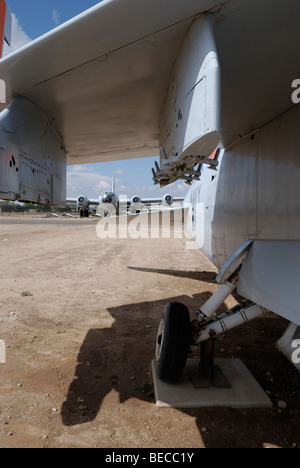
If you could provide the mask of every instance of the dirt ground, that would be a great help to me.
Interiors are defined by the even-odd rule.
[[[0,301],[0,339],[6,343],[6,364],[0,364],[0,447],[5,448],[78,448],[225,448],[300,447],[300,374],[275,348],[275,343],[287,326],[286,321],[271,315],[265,319],[259,319],[218,339],[216,346],[216,357],[240,357],[273,401],[273,409],[232,410],[223,408],[181,410],[170,408],[158,409],[155,404],[151,367],[158,324],[165,305],[171,301],[183,302],[188,306],[193,317],[197,309],[218,288],[215,282],[216,270],[200,251],[186,249],[185,239],[99,239],[96,234],[96,221],[71,219],[32,219],[0,217],[1,296]],[[228,308],[237,302],[232,296],[225,304]]]

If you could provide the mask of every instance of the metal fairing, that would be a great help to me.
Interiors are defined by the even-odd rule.
[[[219,61],[214,36],[215,20],[213,15],[207,14],[199,17],[191,26],[185,38],[175,63],[161,117],[160,134],[161,157],[160,161],[161,165],[158,173],[161,185],[166,185],[186,174],[198,163],[203,162],[203,158],[209,158],[218,145],[221,139],[220,126],[220,92],[221,86]]]
[[[10,200],[27,201],[60,206],[65,206],[66,188],[66,155],[60,139],[46,118],[39,109],[26,99],[22,97],[15,97],[7,109],[0,114],[0,198]]]

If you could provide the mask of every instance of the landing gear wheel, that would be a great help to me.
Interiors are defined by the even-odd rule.
[[[168,383],[176,383],[183,373],[187,359],[189,347],[191,343],[191,328],[189,312],[186,306],[175,302],[167,305],[160,323],[157,337],[155,354],[156,368],[157,374],[160,379]]]

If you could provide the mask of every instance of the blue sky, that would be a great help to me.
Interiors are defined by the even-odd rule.
[[[91,198],[99,197],[101,191],[111,187],[111,180],[114,175],[116,179],[116,193],[130,196],[137,195],[144,197],[159,197],[166,193],[181,196],[187,192],[188,186],[179,182],[163,189],[153,185],[151,168],[159,157],[88,165],[70,166],[67,170],[67,197],[76,197],[83,194]],[[17,47],[40,36],[98,3],[98,0],[6,0],[7,4],[14,16],[13,36]]]
[[[22,28],[27,35],[33,39],[34,39],[49,31],[58,25],[63,23],[100,2],[96,0],[5,0],[12,13],[16,15]]]

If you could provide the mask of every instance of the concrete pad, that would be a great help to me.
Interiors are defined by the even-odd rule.
[[[215,364],[220,368],[230,385],[230,388],[218,388],[214,387],[206,388],[195,388],[186,370],[178,383],[170,385],[158,379],[156,372],[154,360],[152,366],[156,404],[159,408],[168,407],[182,408],[213,407],[242,408],[272,408],[273,404],[266,394],[240,359],[219,359],[215,358]],[[199,359],[188,359],[187,366],[199,365]]]

